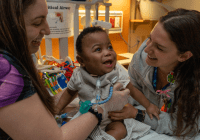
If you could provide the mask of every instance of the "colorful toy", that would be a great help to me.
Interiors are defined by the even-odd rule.
[[[57,81],[61,88],[64,89],[67,87],[67,80],[63,73],[59,73],[61,74],[57,75]]]
[[[38,68],[41,79],[44,79],[46,87],[47,85],[48,87],[54,95],[61,91],[67,87],[67,83],[70,79],[72,75],[73,71],[76,67],[70,57],[66,57],[65,60],[65,62],[60,62],[62,61],[51,56],[43,56],[46,60],[42,62],[42,65]]]
[[[57,94],[54,90],[52,86],[51,88],[50,81],[47,79],[45,79],[45,83],[54,95]]]

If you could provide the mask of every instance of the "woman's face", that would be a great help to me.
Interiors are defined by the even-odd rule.
[[[32,5],[31,5],[27,8],[25,13],[24,16],[25,23],[27,35],[29,47],[31,53],[36,53],[38,50],[42,40],[43,36],[46,35],[50,34],[50,31],[49,26],[46,19],[48,12],[47,5],[45,0],[36,0],[36,3]]]
[[[152,31],[150,35],[150,37],[146,44],[147,46],[144,51],[147,53],[146,62],[147,64],[151,66],[158,67],[165,69],[166,71],[170,71],[174,70],[175,66],[181,61],[181,56],[178,52],[177,48],[174,42],[172,42],[168,34],[164,29],[162,23],[160,23],[158,22]]]

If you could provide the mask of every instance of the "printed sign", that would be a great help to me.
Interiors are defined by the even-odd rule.
[[[63,3],[47,2],[48,10],[47,21],[49,25],[50,31],[51,31],[50,35],[46,35],[45,38],[58,38],[69,37],[74,35],[73,28],[73,16],[75,5],[70,3]]]

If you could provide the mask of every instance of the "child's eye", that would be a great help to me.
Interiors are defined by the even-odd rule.
[[[97,51],[101,51],[100,47],[99,49],[98,47],[96,50],[95,48],[95,53]]]
[[[111,46],[109,46],[108,49],[113,49],[113,47]]]

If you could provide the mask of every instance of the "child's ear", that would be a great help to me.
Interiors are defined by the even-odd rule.
[[[79,55],[77,54],[76,58],[80,65],[83,67],[85,66],[83,58]]]
[[[184,52],[186,53],[181,54],[179,58],[179,62],[183,62],[187,60],[193,56],[193,54],[189,51]]]

